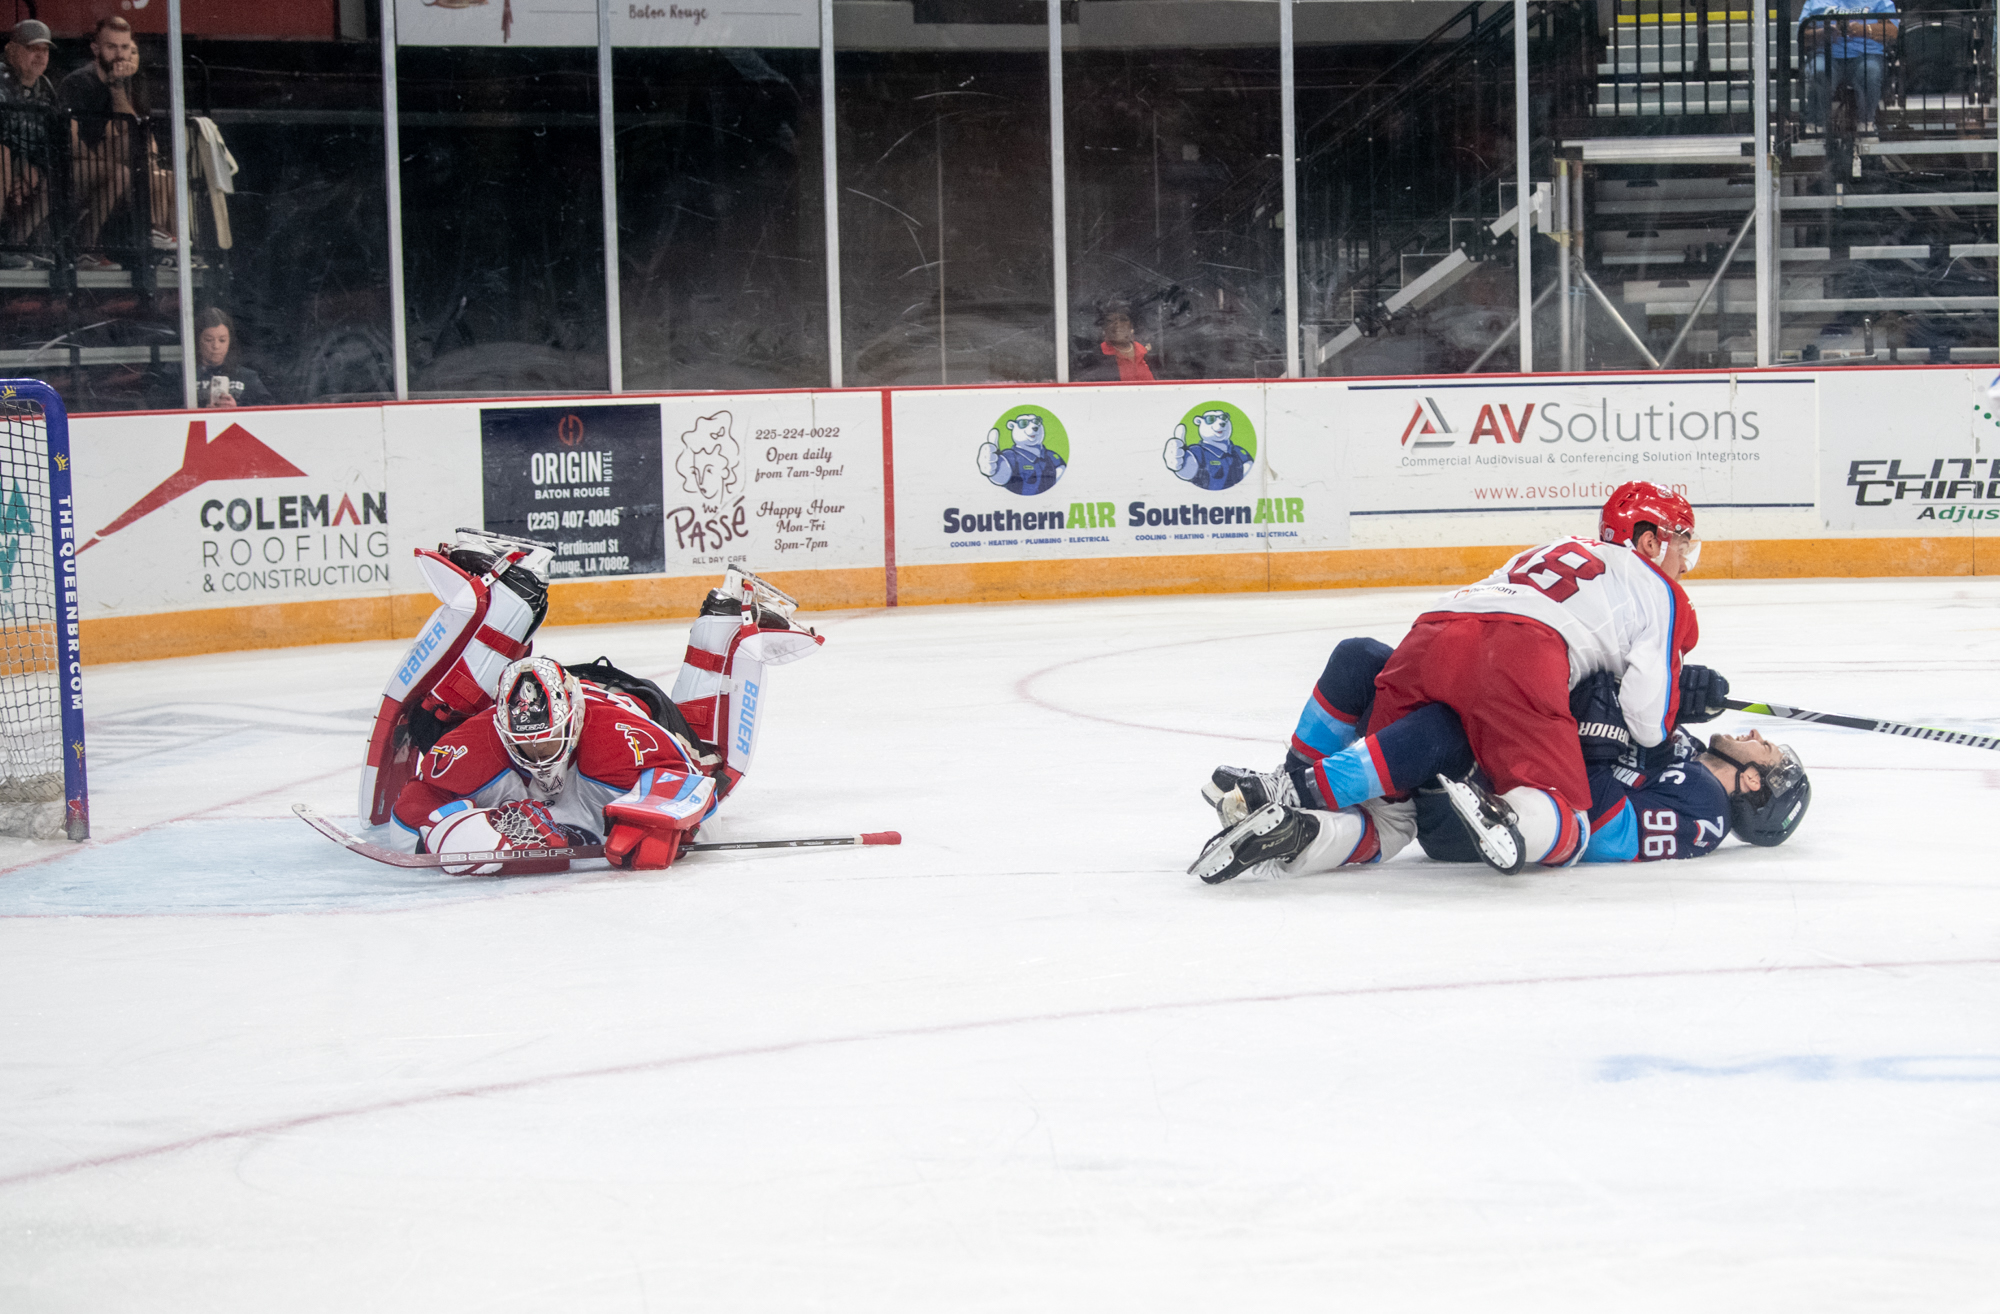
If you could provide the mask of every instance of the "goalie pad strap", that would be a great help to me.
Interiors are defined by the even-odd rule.
[[[502,655],[510,662],[517,661],[531,654],[532,646],[487,625],[481,625],[474,636],[477,640]]]
[[[726,662],[723,655],[709,652],[690,645],[687,649],[683,659],[685,664],[713,673],[723,673]]]

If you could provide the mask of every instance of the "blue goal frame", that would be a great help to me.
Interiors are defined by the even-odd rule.
[[[72,465],[66,407],[55,390],[37,379],[0,380],[0,401],[30,401],[40,406],[45,424],[52,554],[55,567],[56,613],[53,624],[56,646],[59,702],[63,741],[65,813],[64,826],[66,837],[75,842],[89,838],[89,806],[83,706],[79,591],[76,561],[77,529],[72,491]]]

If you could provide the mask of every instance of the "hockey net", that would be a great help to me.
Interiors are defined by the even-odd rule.
[[[81,679],[67,710],[64,673],[76,651],[77,606],[73,558],[74,528],[70,512],[66,424],[52,393],[40,385],[0,383],[0,835],[34,838],[85,837],[88,811],[82,793]],[[45,394],[60,428],[52,454],[49,406],[29,393]],[[73,551],[60,552],[60,540]]]

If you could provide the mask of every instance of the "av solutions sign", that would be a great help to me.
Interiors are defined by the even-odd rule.
[[[1644,479],[1681,489],[1697,506],[1809,507],[1813,504],[1817,418],[1813,377],[1792,376],[1770,380],[1726,377],[1661,380],[1588,379],[1456,384],[1433,381],[1347,384],[1342,426],[1350,433],[1349,468],[1356,512],[1378,514],[1558,509],[1595,503],[1627,480]]]

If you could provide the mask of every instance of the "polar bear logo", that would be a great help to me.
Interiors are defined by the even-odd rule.
[[[989,431],[988,439],[978,450],[976,461],[978,470],[992,483],[1018,494],[1035,496],[1055,486],[1066,469],[1064,458],[1045,445],[1046,432],[1042,416],[1029,412],[1005,420],[1013,446],[1003,450],[998,446],[1001,436],[997,427]]]
[[[679,435],[680,449],[673,464],[685,491],[712,503],[718,502],[741,485],[741,450],[732,433],[732,413],[726,410],[696,419],[692,428]]]
[[[1233,418],[1226,410],[1211,408],[1192,417],[1197,431],[1197,442],[1189,444],[1186,424],[1178,424],[1163,450],[1164,463],[1177,477],[1210,491],[1225,490],[1241,481],[1254,458],[1251,452],[1235,442]]]

